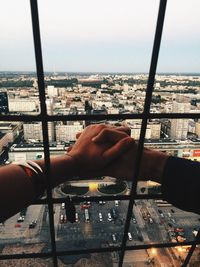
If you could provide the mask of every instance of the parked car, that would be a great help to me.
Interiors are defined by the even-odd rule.
[[[128,240],[131,241],[132,241],[132,236],[130,232],[128,232]]]
[[[112,221],[112,218],[110,213],[108,213],[108,221]]]
[[[115,244],[117,242],[116,235],[114,234],[112,234],[112,239]]]
[[[24,216],[20,216],[17,220],[17,222],[24,222],[25,217]]]
[[[102,214],[100,211],[99,216],[99,221],[102,222],[103,221]]]

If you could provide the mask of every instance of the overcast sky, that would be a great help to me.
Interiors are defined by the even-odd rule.
[[[64,71],[68,72],[72,71],[111,72],[148,72],[157,17],[159,0],[103,0],[99,1],[95,0],[38,0],[44,65],[45,71]],[[164,29],[157,72],[200,72],[200,0],[168,0]],[[24,71],[35,70],[35,66],[29,0],[0,0],[1,7],[0,10],[0,71],[7,70],[20,70]]]

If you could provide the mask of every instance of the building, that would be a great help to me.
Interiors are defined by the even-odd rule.
[[[0,122],[0,132],[4,134],[6,134],[6,138],[7,138],[9,143],[15,142],[14,141],[18,136],[20,132],[22,127],[22,123],[20,122]]]
[[[77,122],[72,125],[57,125],[56,128],[56,141],[75,141],[76,139],[76,135],[77,133],[82,131],[84,126]]]
[[[24,140],[29,140],[31,139],[39,141],[43,141],[42,128],[42,123],[40,122],[32,122],[30,123],[25,123],[23,124]],[[54,125],[52,122],[48,122],[48,131],[49,141],[52,142],[53,142],[55,138],[54,129]],[[53,124],[53,126],[51,125]]]
[[[22,144],[13,144],[10,149],[8,155],[8,159],[10,162],[17,161],[34,160],[44,158],[44,152],[43,143],[24,143]],[[51,157],[56,156],[58,156],[64,154],[68,146],[67,147],[64,143],[62,144],[57,144],[53,142],[49,144],[50,155]]]
[[[54,122],[48,122],[48,129],[49,137],[49,141],[55,141],[55,131]],[[47,99],[46,102],[47,114],[49,115],[53,115],[54,113],[54,102],[53,98],[49,98],[51,99]]]
[[[172,139],[176,139],[178,140],[185,139],[187,138],[188,128],[188,124],[189,120],[187,119],[172,119],[171,122],[171,128],[170,135]],[[173,101],[172,112],[173,113],[186,113],[190,112],[190,100],[189,98],[184,96],[185,95],[177,95],[175,101]]]
[[[47,93],[50,98],[53,97],[58,96],[58,88],[56,88],[53,86],[49,86],[51,85],[47,86]]]
[[[8,99],[7,92],[0,92],[0,114],[3,113],[7,113],[9,112],[8,105]]]
[[[19,98],[15,98],[13,99],[9,98],[8,103],[9,108],[9,112],[36,112],[38,109],[36,102],[36,101],[29,98],[23,99]]]
[[[8,135],[10,134],[6,133],[8,134],[0,132],[0,153],[3,151],[5,146],[7,146],[7,145],[9,142],[9,136]]]

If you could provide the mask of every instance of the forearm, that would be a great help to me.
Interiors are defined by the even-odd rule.
[[[29,205],[36,200],[38,194],[37,190],[35,186],[34,176],[32,177],[27,175],[23,168],[18,165],[10,164],[9,166],[5,166],[0,168],[0,221],[3,221],[20,211],[23,208]],[[51,159],[51,166],[52,188],[63,182],[73,177],[77,173],[76,171],[77,167],[73,159],[66,155]],[[42,168],[43,172],[45,168],[44,160],[34,161]],[[41,180],[41,186],[43,183],[42,179],[46,179],[43,175],[39,175],[37,178],[40,184],[40,178]]]
[[[79,175],[79,168],[78,164],[75,160],[75,159],[67,155],[62,155],[64,156],[55,157],[51,158],[50,161],[50,171],[51,177],[52,187],[56,187],[58,185]],[[37,160],[39,161],[35,161],[42,169],[44,173],[45,171],[45,164],[44,160]]]

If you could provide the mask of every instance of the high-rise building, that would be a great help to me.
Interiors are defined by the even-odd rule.
[[[49,141],[54,141],[55,139],[55,131],[54,122],[48,122],[48,129],[49,137]],[[53,115],[54,107],[54,102],[53,98],[48,99],[46,100],[47,114],[49,115]]]
[[[47,93],[49,97],[53,97],[58,96],[58,88],[57,88],[53,86],[49,86],[51,85],[47,86]]]
[[[9,112],[8,105],[8,101],[7,92],[0,92],[0,114],[3,113],[7,113]]]
[[[188,128],[188,124],[189,120],[187,119],[172,119],[171,122],[171,126],[170,137],[173,139],[179,139],[177,140],[185,139],[187,138]],[[176,95],[176,97],[175,101],[173,101],[172,113],[186,113],[190,112],[190,98],[187,97],[183,95]]]

